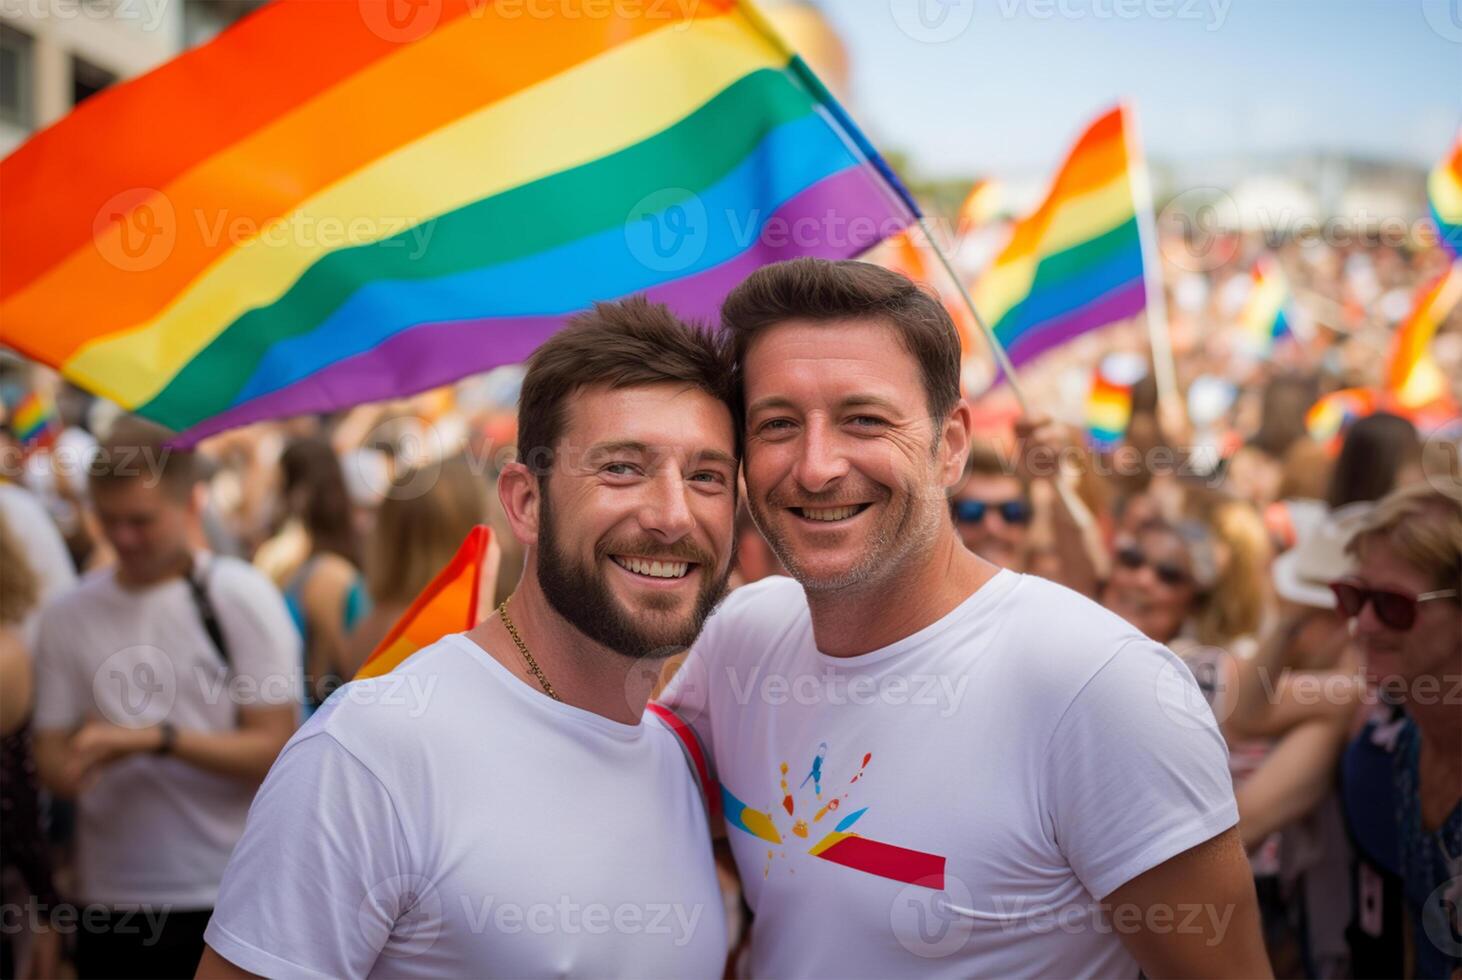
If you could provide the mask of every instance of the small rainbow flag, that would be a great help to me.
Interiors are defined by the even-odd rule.
[[[32,389],[22,397],[11,413],[10,425],[15,438],[25,447],[40,446],[50,441],[58,434],[59,418],[53,400]]]
[[[1439,162],[1430,174],[1427,185],[1430,213],[1439,237],[1439,245],[1456,258],[1462,258],[1462,131],[1459,131],[1456,141],[1449,155]]]
[[[1266,256],[1256,261],[1251,272],[1251,289],[1238,318],[1241,333],[1254,353],[1267,357],[1276,340],[1292,333],[1286,310],[1290,301],[1289,287],[1283,273],[1273,260]]]
[[[1318,441],[1329,443],[1334,449],[1349,425],[1357,419],[1370,415],[1378,409],[1377,393],[1367,388],[1350,388],[1336,391],[1324,396],[1311,406],[1306,415],[1306,427],[1310,436]]]
[[[473,628],[478,624],[485,572],[491,571],[491,529],[479,524],[469,534],[449,564],[441,570],[398,620],[357,672],[354,679],[364,679],[389,673],[414,652],[450,634]]]
[[[974,284],[975,304],[1017,366],[1094,328],[1133,316],[1145,308],[1144,266],[1133,185],[1133,169],[1141,164],[1134,147],[1128,146],[1126,109],[1118,106],[1100,117],[1082,135],[1066,159],[1042,205],[1033,213],[1015,224],[1010,243]]]
[[[688,317],[712,320],[728,290],[761,265],[802,255],[850,258],[918,219],[918,205],[806,64],[741,0],[617,6],[573,0],[546,18],[476,0],[439,0],[406,6],[391,0],[274,0],[204,44],[142,77],[103,91],[0,163],[0,340],[144,417],[184,432],[181,442],[255,420],[321,411],[428,389],[500,364],[520,361],[573,315],[595,302],[643,293]]]
[[[1448,395],[1448,381],[1429,353],[1429,346],[1439,327],[1462,300],[1462,261],[1454,261],[1447,272],[1419,290],[1413,309],[1394,336],[1387,369],[1385,388],[1404,409],[1419,409]]]

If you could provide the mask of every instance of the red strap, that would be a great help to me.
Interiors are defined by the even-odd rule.
[[[670,709],[651,700],[647,705],[648,710],[655,714],[680,741],[701,790],[713,831],[719,826],[721,815],[719,787],[712,781],[706,756],[699,738],[694,729],[683,721]]]

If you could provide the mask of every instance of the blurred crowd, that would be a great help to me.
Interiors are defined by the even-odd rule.
[[[1273,242],[1240,235],[1164,241],[1180,405],[1165,403],[1151,374],[1133,385],[1131,419],[1120,446],[1093,449],[1080,418],[1093,363],[1114,350],[1146,354],[1146,330],[1128,323],[1080,339],[1021,374],[1038,415],[1021,413],[1008,387],[976,400],[984,431],[949,507],[968,547],[999,565],[1049,578],[1094,598],[1179,654],[1191,668],[1223,729],[1274,967],[1283,976],[1456,976],[1437,943],[1462,944],[1456,923],[1417,922],[1407,912],[1440,887],[1462,908],[1462,805],[1420,787],[1462,786],[1462,774],[1425,747],[1462,739],[1462,637],[1424,628],[1431,603],[1456,605],[1462,582],[1462,483],[1456,419],[1369,413],[1331,434],[1308,430],[1305,413],[1327,391],[1377,384],[1391,337],[1418,286],[1443,271],[1437,250],[1373,243]],[[122,929],[126,907],[182,909],[155,933],[195,963],[208,907],[258,781],[297,723],[351,676],[476,523],[492,525],[504,558],[489,608],[513,591],[523,558],[501,516],[493,482],[514,447],[518,369],[506,368],[410,400],[225,432],[190,453],[164,449],[164,436],[37,367],[11,358],[0,369],[7,420],[0,488],[0,719],[3,723],[5,910],[0,973],[124,975],[128,945],[155,935],[152,922]],[[1244,347],[1234,326],[1256,257],[1273,254],[1292,285],[1297,328],[1264,358]],[[736,586],[779,572],[775,558],[746,514],[739,519]],[[1432,347],[1453,385],[1462,383],[1462,327],[1455,313]],[[12,409],[36,392],[55,408],[42,437],[17,432]],[[158,697],[138,706],[113,691],[109,671],[146,678]],[[85,922],[93,905],[105,928]]]

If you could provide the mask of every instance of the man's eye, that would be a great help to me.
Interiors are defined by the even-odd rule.
[[[889,424],[883,419],[875,416],[861,415],[850,419],[851,424],[858,427],[881,427]]]
[[[793,423],[790,419],[782,418],[775,418],[763,422],[759,427],[759,431],[764,432],[786,431],[793,427]]]
[[[631,463],[623,462],[611,462],[606,464],[601,468],[601,472],[622,476],[635,475],[638,471],[638,467]]]
[[[691,475],[690,479],[697,482],[702,482],[718,484],[723,484],[727,482],[726,477],[721,473],[714,471],[700,471]]]

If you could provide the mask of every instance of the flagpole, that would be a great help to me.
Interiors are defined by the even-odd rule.
[[[950,259],[934,236],[926,217],[920,216],[918,223],[933,251],[964,304],[984,336],[1000,370],[1005,376],[1015,396],[1023,414],[1030,415],[1029,403],[1016,375],[1014,368],[1003,346],[979,312],[967,288],[955,269]]]
[[[1006,350],[978,310],[965,284],[954,268],[953,263],[934,236],[926,218],[921,216],[918,223],[941,265],[984,336],[1020,407],[1022,414],[1029,419],[1032,415],[1030,405]],[[1050,482],[1077,526],[1084,532],[1089,532],[1094,525],[1094,518],[1089,509],[1073,490],[1059,475]]]
[[[1122,112],[1125,138],[1129,153],[1136,157],[1130,171],[1134,202],[1138,216],[1138,233],[1143,260],[1146,301],[1146,317],[1160,402],[1181,406],[1167,317],[1166,298],[1157,238],[1157,231],[1150,177],[1136,122],[1135,111],[1130,104],[1124,103]]]

